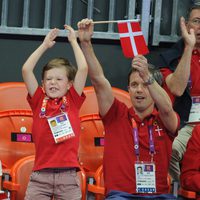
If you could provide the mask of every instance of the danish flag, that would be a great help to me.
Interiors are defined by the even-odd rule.
[[[140,26],[139,22],[135,20],[120,20],[122,21],[118,21],[118,29],[120,38],[120,42],[122,47],[123,53],[125,57],[132,58],[137,55],[140,54],[144,55],[148,53],[149,53],[148,47],[147,46],[142,32]]]

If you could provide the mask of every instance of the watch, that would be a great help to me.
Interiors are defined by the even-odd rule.
[[[150,75],[147,81],[146,81],[143,83],[147,86],[153,84],[155,81],[154,77],[151,75]]]

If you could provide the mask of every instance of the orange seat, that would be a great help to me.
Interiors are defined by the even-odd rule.
[[[30,155],[32,156],[28,156],[21,159],[16,162],[11,169],[10,173],[11,179],[10,181],[4,181],[3,184],[3,188],[6,190],[10,191],[10,199],[13,200],[20,200],[24,199],[25,194],[29,180],[30,174],[31,174],[34,162],[34,155]],[[80,176],[81,184],[82,196],[82,200],[86,200],[86,177],[85,173],[82,168],[78,174]]]
[[[188,199],[196,199],[196,192],[185,190],[182,188],[180,188],[178,192],[180,196],[181,196]]]
[[[101,165],[97,170],[94,175],[95,184],[88,184],[88,191],[95,194],[95,200],[101,200],[105,198],[105,190],[104,186],[103,171],[103,165]]]
[[[84,92],[86,96],[86,99],[81,108],[79,113],[81,124],[80,144],[79,147],[79,160],[86,173],[89,177],[93,176],[95,172],[100,165],[102,165],[104,146],[104,127],[101,119],[98,113],[99,113],[98,105],[96,96],[94,88],[91,86],[84,88]],[[132,104],[131,103],[129,94],[126,91],[116,88],[113,87],[112,90],[115,97],[126,104],[129,108]]]
[[[12,165],[18,160],[23,157],[34,154],[35,152],[35,147],[32,141],[31,128],[32,130],[32,112],[29,110],[10,110],[6,111],[0,111],[0,139],[1,137],[0,144],[0,159],[4,165],[4,168],[11,168]]]
[[[5,83],[0,83],[0,130],[1,128],[0,135],[0,159],[4,165],[3,167],[8,169],[19,159],[25,156],[31,155],[35,153],[34,145],[32,142],[31,130],[32,128],[32,112],[28,103],[26,99],[27,95],[27,90],[23,82],[7,82]]]
[[[89,114],[99,113],[98,105],[97,100],[96,93],[95,95],[94,87],[92,86],[88,86],[84,88],[84,93],[86,96],[86,98],[82,106],[81,107],[79,114],[79,116],[81,116]],[[128,92],[127,92],[123,90],[118,88],[112,87],[112,90],[115,97],[126,104],[129,108],[132,105],[130,100],[130,96],[129,96]]]
[[[26,99],[28,93],[25,84],[22,82],[7,82],[3,83],[0,83],[0,111],[15,110],[15,109],[22,110],[30,110],[30,107]]]
[[[31,174],[34,162],[34,155],[30,155],[32,156],[25,157],[21,159],[18,160],[12,167],[10,171],[10,181],[4,181],[3,184],[3,189],[10,191],[10,199],[13,200],[20,200],[24,199],[25,193],[29,179],[30,174]]]
[[[81,132],[80,136],[79,153],[79,161],[81,165],[84,169],[88,177],[93,177],[94,174],[97,169],[102,163],[103,159],[104,143],[104,127],[101,119],[98,114],[89,114],[91,115],[87,115],[80,117],[81,123]]]
[[[80,109],[79,114],[79,116],[83,116],[85,115],[97,113],[99,112],[97,100],[95,92],[93,87],[91,86],[89,86],[84,88],[84,93],[86,97],[86,98]]]
[[[167,179],[168,189],[168,193],[172,193],[172,179],[169,173],[168,174]]]

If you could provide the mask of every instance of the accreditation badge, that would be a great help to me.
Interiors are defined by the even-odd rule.
[[[155,171],[155,164],[151,162],[136,162],[135,165],[135,169],[136,185],[136,189],[137,193],[154,193],[156,192],[156,188]]]
[[[47,119],[54,139],[56,144],[64,141],[73,137],[75,137],[75,135],[72,128],[71,124],[68,117],[66,113],[62,113],[62,114],[52,117],[51,117]]]
[[[196,97],[192,97],[192,105],[190,111],[189,119],[188,121],[189,123],[200,122],[200,96],[194,96]]]

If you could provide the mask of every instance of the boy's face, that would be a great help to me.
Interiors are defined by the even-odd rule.
[[[137,112],[141,113],[151,111],[154,106],[154,103],[147,88],[144,84],[144,82],[139,75],[139,73],[138,72],[134,72],[130,75],[129,92],[133,106]]]
[[[45,91],[47,96],[54,99],[55,98],[60,98],[64,96],[65,95],[72,84],[72,82],[69,82],[68,78],[67,77],[67,73],[65,68],[63,67],[59,68],[53,68],[45,72],[44,76],[43,85]]]

